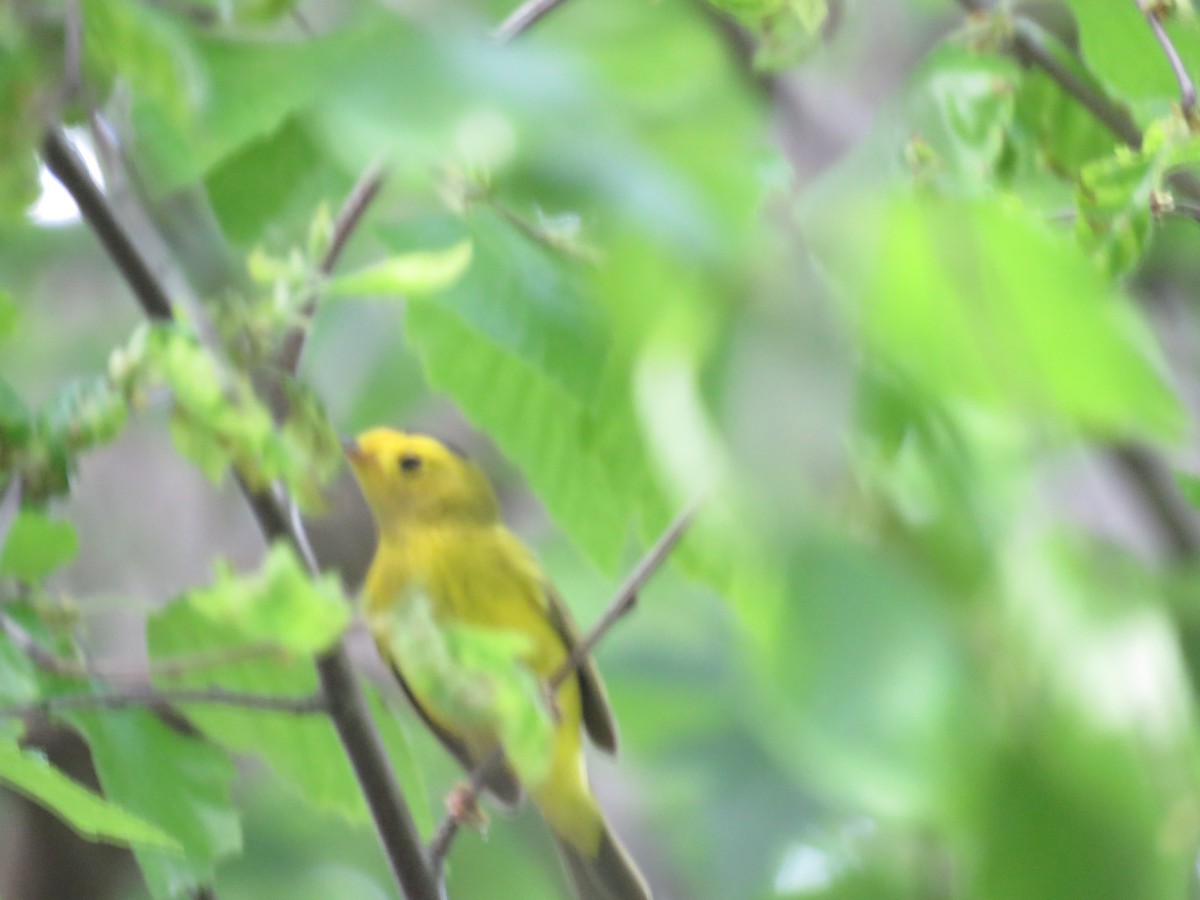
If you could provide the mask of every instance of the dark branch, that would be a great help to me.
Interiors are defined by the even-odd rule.
[[[258,711],[270,711],[301,715],[325,712],[326,707],[325,698],[319,695],[304,697],[283,697],[224,690],[215,688],[159,690],[150,685],[139,685],[98,693],[68,694],[0,707],[0,718],[14,718],[48,714],[70,710],[107,709],[120,709],[132,707],[159,707],[189,704],[219,705]]]
[[[520,36],[536,24],[544,17],[562,4],[566,0],[528,0],[510,14],[493,32],[493,36],[496,41],[503,44],[508,43]]]
[[[615,594],[601,617],[584,638],[576,644],[569,656],[547,682],[548,693],[552,696],[555,690],[584,663],[594,648],[611,630],[616,623],[635,607],[639,591],[659,568],[684,534],[694,518],[699,504],[693,503],[676,517],[658,540],[637,564]],[[504,761],[504,749],[498,748],[471,771],[465,787],[457,796],[469,807],[477,800],[489,778]],[[459,830],[460,823],[454,815],[448,814],[441,821],[430,843],[429,857],[439,877],[449,850]]]
[[[328,712],[334,724],[368,804],[397,881],[409,900],[439,900],[439,891],[404,796],[377,731],[343,645],[339,643],[316,661]],[[153,319],[172,319],[172,310],[165,292],[62,133],[56,129],[49,132],[42,147],[46,164],[74,198],[86,219],[128,282],[147,315]],[[298,533],[280,501],[273,494],[253,492],[240,477],[237,481],[268,541],[286,540],[301,556],[314,575],[318,570],[306,540]]]
[[[48,130],[42,146],[42,155],[46,165],[68,191],[78,206],[83,217],[96,235],[121,273],[148,317],[157,320],[172,319],[172,308],[166,292],[125,229],[117,219],[103,194],[91,177],[79,155],[59,128]]]
[[[1169,63],[1179,86],[1181,99],[1181,108],[1189,127],[1195,122],[1197,95],[1195,86],[1179,53],[1172,40],[1166,31],[1161,18],[1162,13],[1155,7],[1146,5],[1142,0],[1132,0],[1146,19]]]

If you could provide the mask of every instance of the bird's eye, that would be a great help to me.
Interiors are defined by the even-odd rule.
[[[419,456],[411,454],[405,454],[399,458],[399,466],[402,471],[409,472],[413,472],[420,468],[422,461]]]

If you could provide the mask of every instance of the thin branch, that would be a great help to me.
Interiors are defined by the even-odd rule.
[[[72,100],[82,92],[82,59],[83,25],[79,0],[67,0],[64,10],[64,85],[63,94],[65,99]]]
[[[389,171],[381,162],[375,161],[363,172],[349,193],[333,223],[330,243],[319,265],[320,274],[327,277],[333,272],[350,238],[362,220],[367,210],[386,182]],[[318,289],[314,289],[299,311],[299,320],[288,330],[276,360],[277,369],[293,375],[297,370],[310,323],[319,299]],[[272,407],[278,414],[283,407],[283,396],[273,390]]]
[[[1145,3],[1141,0],[1132,0],[1146,19],[1169,63],[1179,86],[1181,99],[1181,109],[1190,127],[1196,120],[1196,112],[1197,94],[1195,86],[1180,55],[1171,38],[1166,32],[1161,16],[1161,11],[1153,5]]]
[[[326,706],[374,819],[376,828],[398,884],[409,900],[440,900],[440,893],[404,795],[368,709],[343,644],[339,642],[316,661]],[[146,314],[153,319],[170,320],[173,314],[167,296],[131,239],[107,205],[106,200],[61,132],[55,128],[48,133],[43,146],[43,160],[80,206],[86,220],[125,277]],[[301,555],[312,575],[319,571],[304,538],[296,532],[279,499],[269,493],[252,491],[241,477],[236,478],[239,486],[268,541],[285,540]]]
[[[1061,62],[1045,45],[1037,29],[1024,19],[1019,18],[1014,22],[1015,30],[1012,40],[1013,51],[1019,60],[1041,69],[1067,93],[1091,113],[1093,117],[1124,143],[1134,149],[1140,149],[1143,138],[1142,133],[1127,108],[1089,85]]]
[[[12,477],[3,494],[0,498],[0,551],[5,546],[11,528],[19,512],[23,489],[22,477],[18,474]]]
[[[1126,445],[1114,449],[1111,454],[1112,461],[1136,492],[1150,518],[1157,528],[1173,559],[1180,562],[1200,558],[1200,523],[1193,509],[1181,495],[1172,476],[1149,451],[1135,445]]]
[[[510,14],[493,32],[493,37],[498,43],[505,44],[510,42],[523,34],[566,0],[528,0]]]
[[[1169,473],[1158,459],[1144,449],[1133,445],[1124,445],[1113,449],[1111,456],[1117,467],[1137,492],[1142,503],[1162,534],[1173,557],[1177,559],[1195,559],[1200,557],[1200,525],[1195,512],[1182,498]],[[1016,29],[1012,42],[1012,52],[1021,62],[1039,67],[1066,92],[1092,113],[1095,118],[1132,149],[1140,149],[1143,139],[1142,133],[1125,108],[1082,82],[1059,62],[1043,45],[1035,28],[1019,16],[1015,21]],[[1200,202],[1200,180],[1188,172],[1177,172],[1167,179],[1172,187],[1193,202],[1177,205],[1182,214],[1190,216],[1192,203]],[[959,5],[972,14],[986,13],[990,7],[982,0],[958,0]]]
[[[166,292],[127,232],[118,221],[102,192],[91,177],[78,153],[60,129],[52,128],[47,133],[42,146],[42,156],[47,167],[60,181],[77,204],[83,217],[96,235],[121,273],[148,317],[157,320],[171,320],[172,308]]]
[[[42,715],[70,710],[115,709],[199,704],[226,706],[249,710],[280,712],[299,715],[322,713],[327,710],[324,696],[290,697],[272,696],[212,688],[194,689],[158,689],[151,685],[138,685],[100,693],[66,694],[23,703],[0,707],[0,719]]]
[[[62,658],[42,645],[25,629],[9,615],[0,611],[0,632],[41,670],[63,677],[82,679],[99,679],[107,681],[146,681],[152,678],[168,679],[181,677],[199,671],[282,654],[278,645],[259,643],[201,653],[188,654],[168,659],[152,661],[146,666],[137,670],[110,667]]]
[[[635,607],[639,591],[661,566],[691,524],[700,506],[697,500],[680,513],[634,568],[608,604],[604,613],[584,638],[576,644],[571,653],[546,683],[550,695],[584,663],[594,648],[611,630],[616,623]],[[467,783],[457,796],[468,807],[476,801],[490,777],[504,761],[504,750],[498,746],[486,759],[471,771]],[[458,817],[448,813],[439,824],[430,843],[429,856],[436,872],[440,878],[446,857],[460,827]]]

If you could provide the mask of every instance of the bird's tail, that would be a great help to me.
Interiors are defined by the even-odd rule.
[[[572,885],[579,900],[652,900],[650,889],[636,865],[610,827],[605,823],[596,855],[591,857],[556,835],[555,843]]]

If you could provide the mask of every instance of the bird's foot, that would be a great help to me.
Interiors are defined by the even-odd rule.
[[[468,826],[483,831],[487,831],[488,819],[478,802],[478,793],[467,783],[459,783],[452,788],[446,797],[445,802],[448,813],[453,820],[461,826]]]

